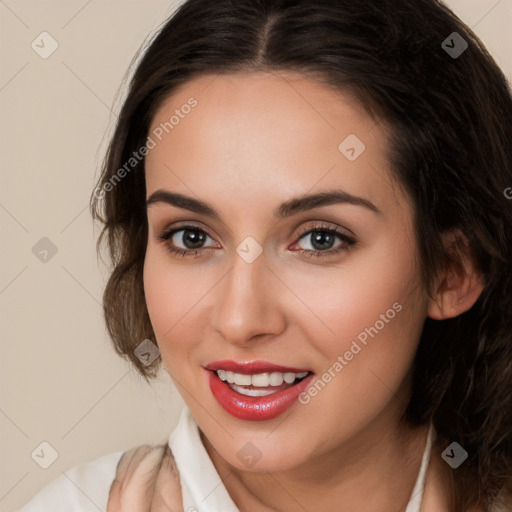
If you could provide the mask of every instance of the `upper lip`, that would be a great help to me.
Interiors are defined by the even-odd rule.
[[[311,370],[304,368],[296,368],[272,363],[265,361],[256,361],[238,362],[231,360],[222,360],[220,361],[214,361],[207,364],[204,367],[209,370],[215,371],[221,369],[242,374],[253,374],[264,373],[279,372],[284,373],[289,372],[293,373],[310,372]]]

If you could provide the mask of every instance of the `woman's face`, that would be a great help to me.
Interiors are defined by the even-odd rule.
[[[367,116],[353,99],[294,73],[258,74],[201,77],[187,83],[161,106],[152,122],[146,160],[149,235],[144,270],[144,285],[148,309],[163,361],[205,436],[226,461],[241,470],[274,471],[295,468],[351,446],[355,457],[362,443],[377,442],[396,426],[410,390],[409,372],[427,312],[427,295],[420,281],[411,205],[393,180],[386,156],[387,142],[385,128]],[[338,194],[329,200],[304,198],[326,193]],[[170,249],[187,251],[187,255],[172,253]],[[177,200],[175,194],[189,198]]]

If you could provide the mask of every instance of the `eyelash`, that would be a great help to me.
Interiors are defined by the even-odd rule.
[[[299,241],[305,236],[316,232],[327,233],[338,237],[345,243],[335,249],[331,249],[323,251],[302,249],[298,251],[307,257],[313,257],[317,258],[333,256],[342,252],[347,252],[356,244],[355,240],[335,228],[321,224],[306,228],[298,234]],[[175,233],[189,230],[203,233],[212,238],[213,238],[208,232],[194,225],[184,225],[168,230],[156,238],[164,244],[169,252],[177,257],[195,257],[199,253],[209,248],[190,249],[186,250],[177,248],[170,245],[169,241]]]

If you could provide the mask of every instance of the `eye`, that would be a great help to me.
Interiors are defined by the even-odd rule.
[[[309,241],[308,245],[312,248],[299,249],[302,254],[308,257],[326,257],[338,254],[342,252],[347,252],[350,248],[356,244],[355,239],[342,232],[337,228],[325,224],[321,224],[308,228],[304,228],[308,231],[302,231],[300,235],[300,241],[294,247],[303,240]],[[340,243],[335,247],[336,239],[340,240]]]
[[[166,231],[157,238],[164,243],[168,251],[172,254],[183,257],[195,256],[206,248],[203,245],[207,238],[213,239],[204,230],[192,225],[188,225],[186,226],[182,226]],[[175,247],[181,243],[185,248]]]
[[[347,251],[356,244],[356,240],[341,231],[337,228],[322,223],[317,225],[306,227],[299,235],[299,240],[292,248],[298,245],[300,241],[309,239],[311,248],[299,248],[299,252],[308,257],[326,257],[335,255]],[[204,230],[194,225],[187,225],[172,228],[166,231],[156,238],[165,245],[167,250],[173,255],[183,257],[194,257],[211,247],[220,247],[218,244],[213,246],[203,246],[207,239],[213,240],[211,236]],[[341,242],[333,248],[337,238]],[[184,248],[179,247],[180,243]]]

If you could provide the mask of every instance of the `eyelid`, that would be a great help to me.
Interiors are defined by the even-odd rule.
[[[210,238],[215,239],[211,232],[202,224],[198,222],[194,221],[179,221],[176,223],[171,223],[167,225],[162,229],[158,231],[162,234],[156,237],[160,238],[164,235],[177,231],[191,227],[196,228],[199,230],[204,231]]]
[[[347,227],[341,226],[327,221],[319,220],[312,220],[314,221],[309,221],[303,226],[298,231],[296,236],[300,238],[304,235],[312,231],[319,230],[329,230],[334,231],[349,238],[356,238],[355,233]],[[343,233],[343,231],[347,231],[349,233]]]
[[[320,220],[310,220],[305,223],[294,236],[294,241],[291,245],[296,245],[304,236],[310,234],[315,231],[327,230],[333,233],[340,238],[351,244],[357,244],[357,239],[353,231],[348,228],[337,225],[328,221]],[[156,238],[158,242],[167,242],[175,233],[188,228],[196,228],[204,233],[217,243],[215,236],[201,223],[196,221],[188,221],[180,221],[176,224],[172,223],[160,231]],[[196,249],[200,251],[207,249],[213,246]],[[351,235],[344,233],[343,230],[348,231]]]
[[[301,227],[295,236],[299,236],[305,234],[308,229],[323,229],[321,228],[339,230],[340,228],[346,231],[351,235],[355,237],[355,233],[346,226],[339,226],[334,223],[327,221],[317,219],[319,220],[314,220],[306,221],[305,226],[302,222]],[[209,230],[200,222],[183,220],[185,221],[179,221],[175,224],[171,223],[164,228],[160,230],[162,233],[166,233],[172,230],[188,227],[196,227],[208,234],[211,238],[215,238]]]

